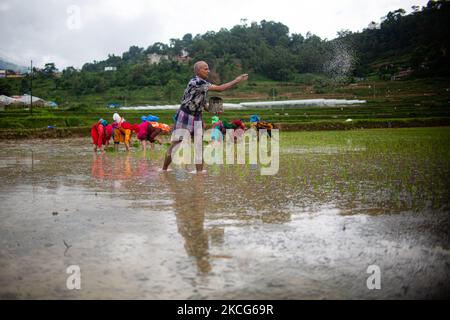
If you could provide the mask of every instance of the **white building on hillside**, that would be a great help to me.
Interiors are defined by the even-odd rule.
[[[148,64],[158,64],[163,60],[167,60],[169,59],[168,55],[161,55],[154,53],[150,54],[148,54],[147,57]]]

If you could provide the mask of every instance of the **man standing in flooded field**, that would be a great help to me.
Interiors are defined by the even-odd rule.
[[[202,131],[203,133],[204,126],[202,119],[202,111],[207,108],[206,104],[208,91],[216,91],[221,92],[229,89],[239,83],[248,79],[248,74],[242,74],[232,81],[221,85],[213,85],[207,81],[210,72],[208,64],[204,61],[199,61],[195,63],[194,68],[195,77],[190,80],[184,93],[181,105],[175,117],[174,132],[178,129],[185,129],[189,131],[192,139],[194,136],[194,130],[195,122],[199,122],[202,123]],[[179,143],[183,141],[181,136],[172,135],[171,144],[167,152],[162,170],[166,171],[172,161],[172,155]],[[202,162],[196,165],[197,172],[203,171],[203,155],[202,157]]]

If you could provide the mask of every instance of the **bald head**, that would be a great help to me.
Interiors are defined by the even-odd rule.
[[[197,76],[198,74],[199,70],[200,72],[201,67],[208,66],[208,64],[204,61],[199,61],[194,64],[194,72]]]
[[[209,68],[208,64],[204,61],[199,61],[194,64],[194,71],[195,75],[203,79],[207,79],[209,74]]]

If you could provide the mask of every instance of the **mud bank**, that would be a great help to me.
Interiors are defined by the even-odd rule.
[[[450,126],[450,119],[441,118],[437,119],[391,120],[353,120],[348,122],[340,121],[330,121],[306,123],[280,123],[276,124],[277,128],[284,131],[316,131],[339,130],[367,129],[390,128],[403,128],[426,127],[431,127]]]
[[[14,139],[18,140],[23,139],[54,139],[59,138],[82,137],[86,137],[90,135],[90,127],[75,127],[73,128],[35,129],[0,129],[0,140],[9,140]]]
[[[340,130],[366,129],[389,128],[402,128],[429,127],[450,126],[450,118],[431,118],[429,119],[385,120],[353,120],[348,122],[344,121],[326,121],[316,122],[294,123],[275,123],[275,127],[283,131],[317,131]],[[74,127],[72,128],[38,129],[0,129],[0,140],[41,139],[56,139],[63,138],[86,137],[90,136],[90,127]]]

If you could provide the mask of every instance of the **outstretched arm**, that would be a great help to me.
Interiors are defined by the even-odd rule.
[[[221,85],[212,85],[209,87],[209,91],[217,91],[221,92],[229,89],[242,81],[246,81],[248,78],[248,74],[242,74],[232,81],[229,82]]]

